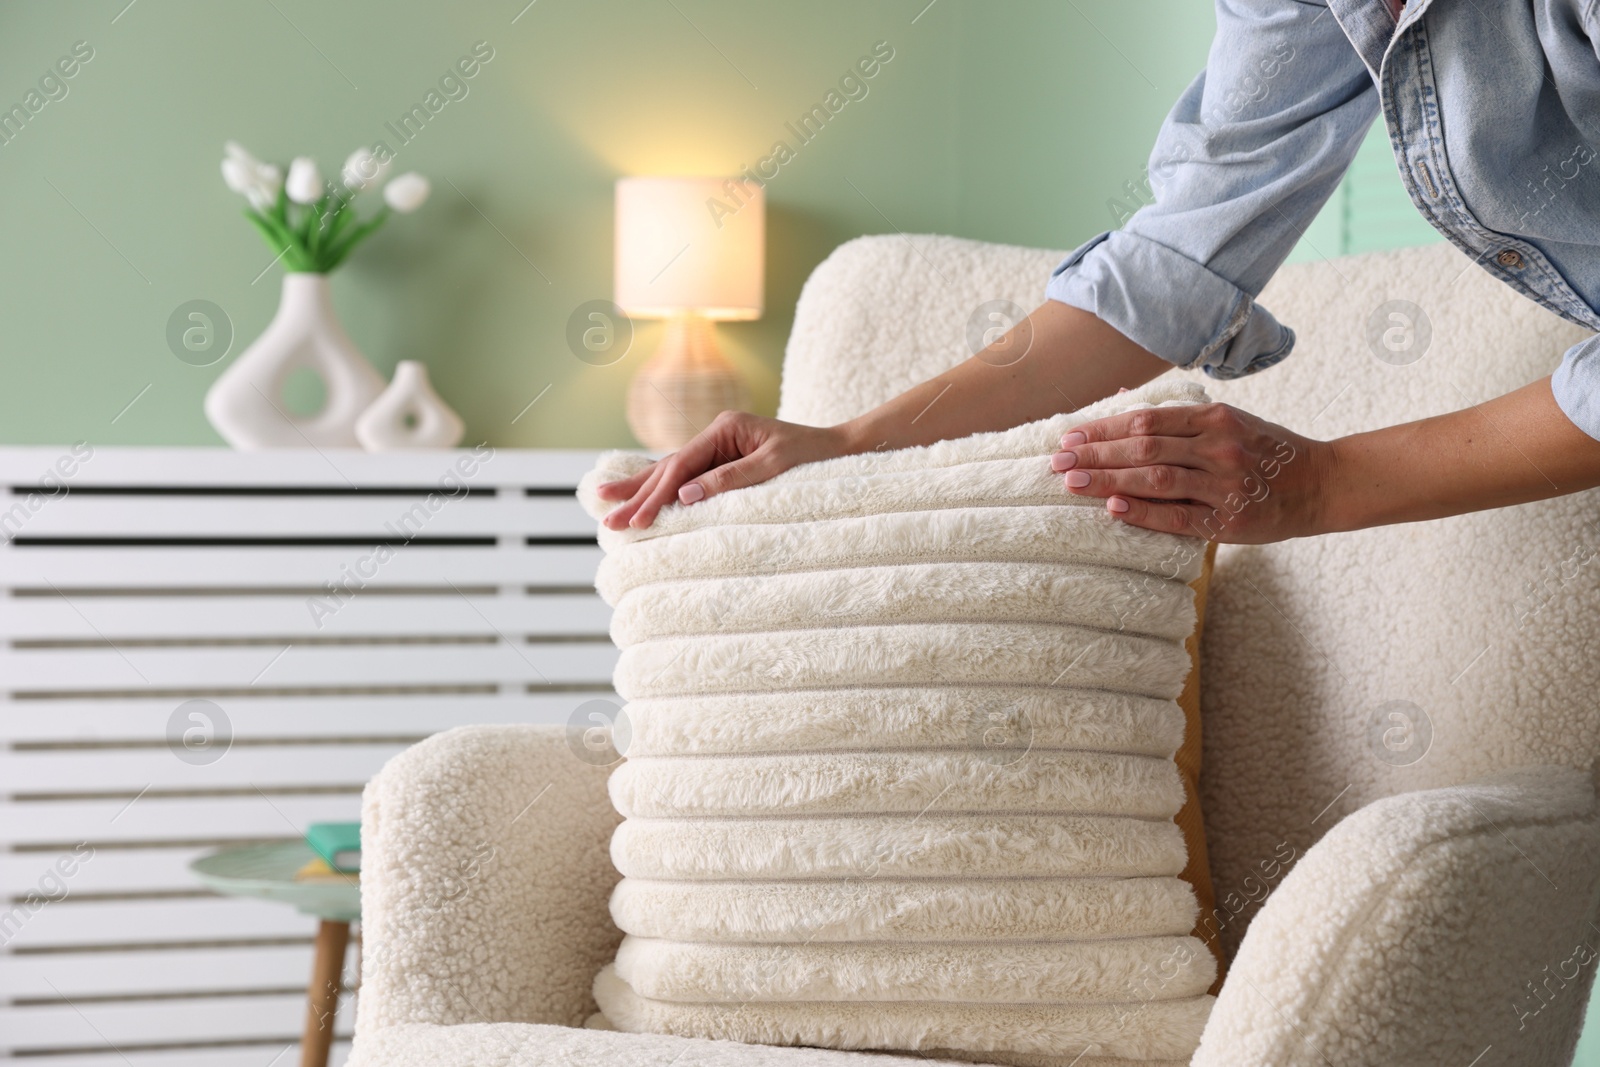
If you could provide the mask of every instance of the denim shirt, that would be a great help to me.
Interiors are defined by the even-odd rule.
[[[1047,297],[1090,311],[1157,356],[1226,380],[1267,368],[1290,354],[1295,335],[1254,300],[1332,193],[1380,108],[1404,184],[1416,208],[1444,236],[1498,279],[1570,321],[1600,331],[1600,70],[1597,0],[1413,0],[1396,16],[1383,0],[1217,0],[1217,30],[1206,68],[1186,89],[1163,124],[1149,162],[1153,201],[1133,214],[1121,229],[1096,236],[1066,257],[1048,282]],[[1600,338],[1590,338],[1568,349],[1551,383],[1557,404],[1578,427],[1600,440]]]

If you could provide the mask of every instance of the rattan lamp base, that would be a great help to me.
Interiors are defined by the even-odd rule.
[[[660,347],[634,377],[629,389],[626,413],[631,431],[646,448],[667,452],[683,446],[724,410],[743,410],[749,403],[748,391],[737,371],[729,364],[718,349],[710,320],[688,313],[669,320]]]

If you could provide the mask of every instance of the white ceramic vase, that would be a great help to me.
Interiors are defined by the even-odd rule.
[[[213,427],[233,447],[243,450],[318,447],[358,447],[355,426],[358,416],[385,390],[384,381],[347,336],[333,311],[327,275],[292,271],[284,276],[279,310],[260,337],[219,376],[206,395],[204,410]],[[299,369],[309,369],[322,380],[326,400],[317,412],[302,416],[290,412],[283,398],[288,377]]]
[[[355,432],[360,444],[371,452],[407,449],[450,448],[459,443],[464,433],[464,423],[431,386],[425,364],[417,361],[402,361],[397,364],[391,384],[356,420]]]

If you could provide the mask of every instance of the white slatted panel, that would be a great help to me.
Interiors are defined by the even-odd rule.
[[[294,838],[311,821],[357,818],[361,785],[391,756],[435,731],[464,723],[565,722],[581,702],[610,694],[609,612],[591,589],[599,550],[571,491],[593,454],[513,451],[374,455],[341,451],[244,454],[208,449],[99,449],[75,462],[64,491],[45,475],[70,449],[0,449],[0,912],[0,1058],[63,1067],[266,1065],[299,1035],[314,921],[282,905],[208,895],[186,870],[189,860],[222,843]],[[169,718],[188,699],[210,699],[226,713],[232,744],[212,763],[185,762],[168,745]],[[94,855],[58,884],[49,871],[86,842]],[[60,898],[31,913],[22,903],[41,888]]]

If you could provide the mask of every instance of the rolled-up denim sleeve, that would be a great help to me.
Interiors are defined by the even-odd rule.
[[[1295,335],[1254,300],[1333,192],[1379,109],[1378,96],[1370,73],[1326,6],[1306,0],[1218,0],[1217,29],[1206,68],[1184,91],[1160,130],[1149,164],[1150,202],[1132,214],[1120,229],[1098,235],[1074,251],[1057,267],[1047,285],[1046,296],[1095,314],[1146,349],[1178,366],[1202,368],[1214,378],[1235,378],[1270,366],[1290,354]]]
[[[1600,440],[1600,336],[1595,336],[1578,343],[1567,350],[1561,363],[1552,377],[1551,386],[1554,397],[1559,407],[1576,426],[1593,438]]]

